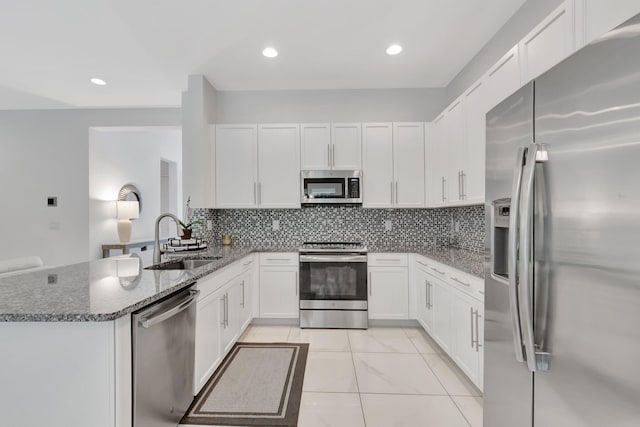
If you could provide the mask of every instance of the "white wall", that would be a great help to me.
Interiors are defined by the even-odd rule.
[[[561,4],[565,0],[527,0],[521,7],[496,33],[447,86],[447,97],[446,106],[452,102],[467,89],[506,53],[538,24],[545,17]]]
[[[115,201],[122,186],[129,183],[133,184],[140,190],[142,199],[142,210],[138,219],[132,221],[132,240],[153,239],[155,220],[161,213],[161,159],[177,163],[178,197],[169,211],[181,218],[182,214],[182,159],[181,128],[173,128],[136,128],[132,129],[114,128],[94,128],[90,130],[89,155],[89,229],[89,241],[90,259],[97,259],[101,257],[101,243],[118,242]],[[169,229],[175,236],[175,226]]]
[[[212,144],[212,136],[209,125],[215,123],[215,113],[217,101],[217,91],[203,75],[190,75],[188,79],[188,89],[182,95],[182,120],[183,166],[185,171],[199,171],[195,173],[184,173],[184,200],[190,199],[192,208],[208,208],[213,206],[215,184],[214,179],[215,175],[209,165],[214,164]]]
[[[88,260],[89,254],[89,128],[103,126],[149,126],[164,125],[179,126],[181,122],[180,109],[115,109],[0,111],[0,234],[5,242],[0,247],[0,259],[39,254],[47,265],[62,265]],[[58,196],[58,208],[50,208],[46,206],[46,196]]]
[[[445,106],[447,90],[443,89],[374,89],[352,90],[289,90],[267,91],[218,91],[217,95],[215,123],[263,123],[286,122],[293,123],[316,122],[362,122],[385,121],[431,121]]]

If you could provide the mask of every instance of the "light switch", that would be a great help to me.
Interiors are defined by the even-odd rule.
[[[278,220],[273,220],[272,223],[272,230],[275,231],[281,230],[280,229],[280,221]]]
[[[390,220],[385,220],[384,223],[384,227],[385,231],[392,231],[392,221]]]

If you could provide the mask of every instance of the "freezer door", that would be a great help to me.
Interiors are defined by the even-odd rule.
[[[485,267],[485,350],[484,383],[484,425],[494,427],[532,427],[532,375],[524,363],[517,361],[514,342],[514,320],[510,302],[510,288],[506,263],[507,255],[515,249],[508,246],[508,216],[514,174],[518,168],[516,158],[521,147],[530,145],[533,138],[533,84],[528,84],[489,112],[487,116],[486,173],[486,237],[485,244],[487,256]],[[496,209],[501,213],[499,218],[494,215]]]
[[[535,334],[538,350],[551,353],[549,371],[534,373],[534,425],[540,427],[602,426],[613,427],[637,426],[640,422],[640,251],[640,15],[580,51],[536,80],[535,125],[536,142],[547,146],[548,160],[542,167],[544,181],[536,181],[537,218],[533,222],[543,226],[535,231]]]

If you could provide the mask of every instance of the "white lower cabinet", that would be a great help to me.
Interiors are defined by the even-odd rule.
[[[196,304],[195,362],[194,373],[194,396],[198,393],[209,379],[224,357],[228,353],[252,319],[251,301],[253,269],[253,257],[252,255],[198,281],[196,286],[201,291]]]
[[[240,300],[239,323],[241,331],[244,331],[250,323],[252,319],[252,298],[253,278],[254,274],[252,269],[248,269],[240,278]]]
[[[280,266],[269,265],[260,267],[260,318],[299,318],[299,312],[298,278],[299,272],[298,266],[290,266],[286,265]]]
[[[225,293],[219,298],[223,312],[222,322],[220,322],[221,332],[221,343],[222,353],[225,354],[231,349],[239,337],[240,329],[240,302],[241,298],[240,294],[241,290],[240,281],[236,278],[232,284],[227,287]]]
[[[424,270],[418,267],[416,271],[415,279],[416,293],[418,299],[417,304],[417,319],[424,329],[428,332],[432,332],[433,326],[433,286],[429,274]]]
[[[425,330],[452,359],[476,386],[482,390],[483,384],[484,340],[484,323],[483,280],[453,268],[441,264],[421,256],[416,257],[414,286],[417,297],[416,316],[419,323]]]
[[[441,280],[429,274],[432,287],[433,307],[433,323],[431,335],[435,340],[447,353],[451,353],[454,341],[452,313],[453,307],[453,294],[450,286]]]
[[[408,319],[409,310],[408,305],[408,267],[368,267],[369,281],[368,314],[370,319]]]
[[[202,299],[197,301],[195,343],[195,367],[194,396],[198,393],[208,380],[221,360],[221,339],[220,326],[223,318],[222,311],[221,298],[224,292],[215,292]]]
[[[458,291],[454,291],[453,316],[455,335],[455,341],[453,357],[455,361],[458,365],[473,382],[480,387],[481,357],[483,341],[481,341],[482,335],[479,330],[483,327],[483,314],[484,316],[483,304],[479,301]]]

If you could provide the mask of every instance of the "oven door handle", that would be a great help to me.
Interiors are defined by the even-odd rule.
[[[300,262],[303,263],[307,262],[312,263],[345,263],[360,262],[367,263],[367,255],[300,255]]]

